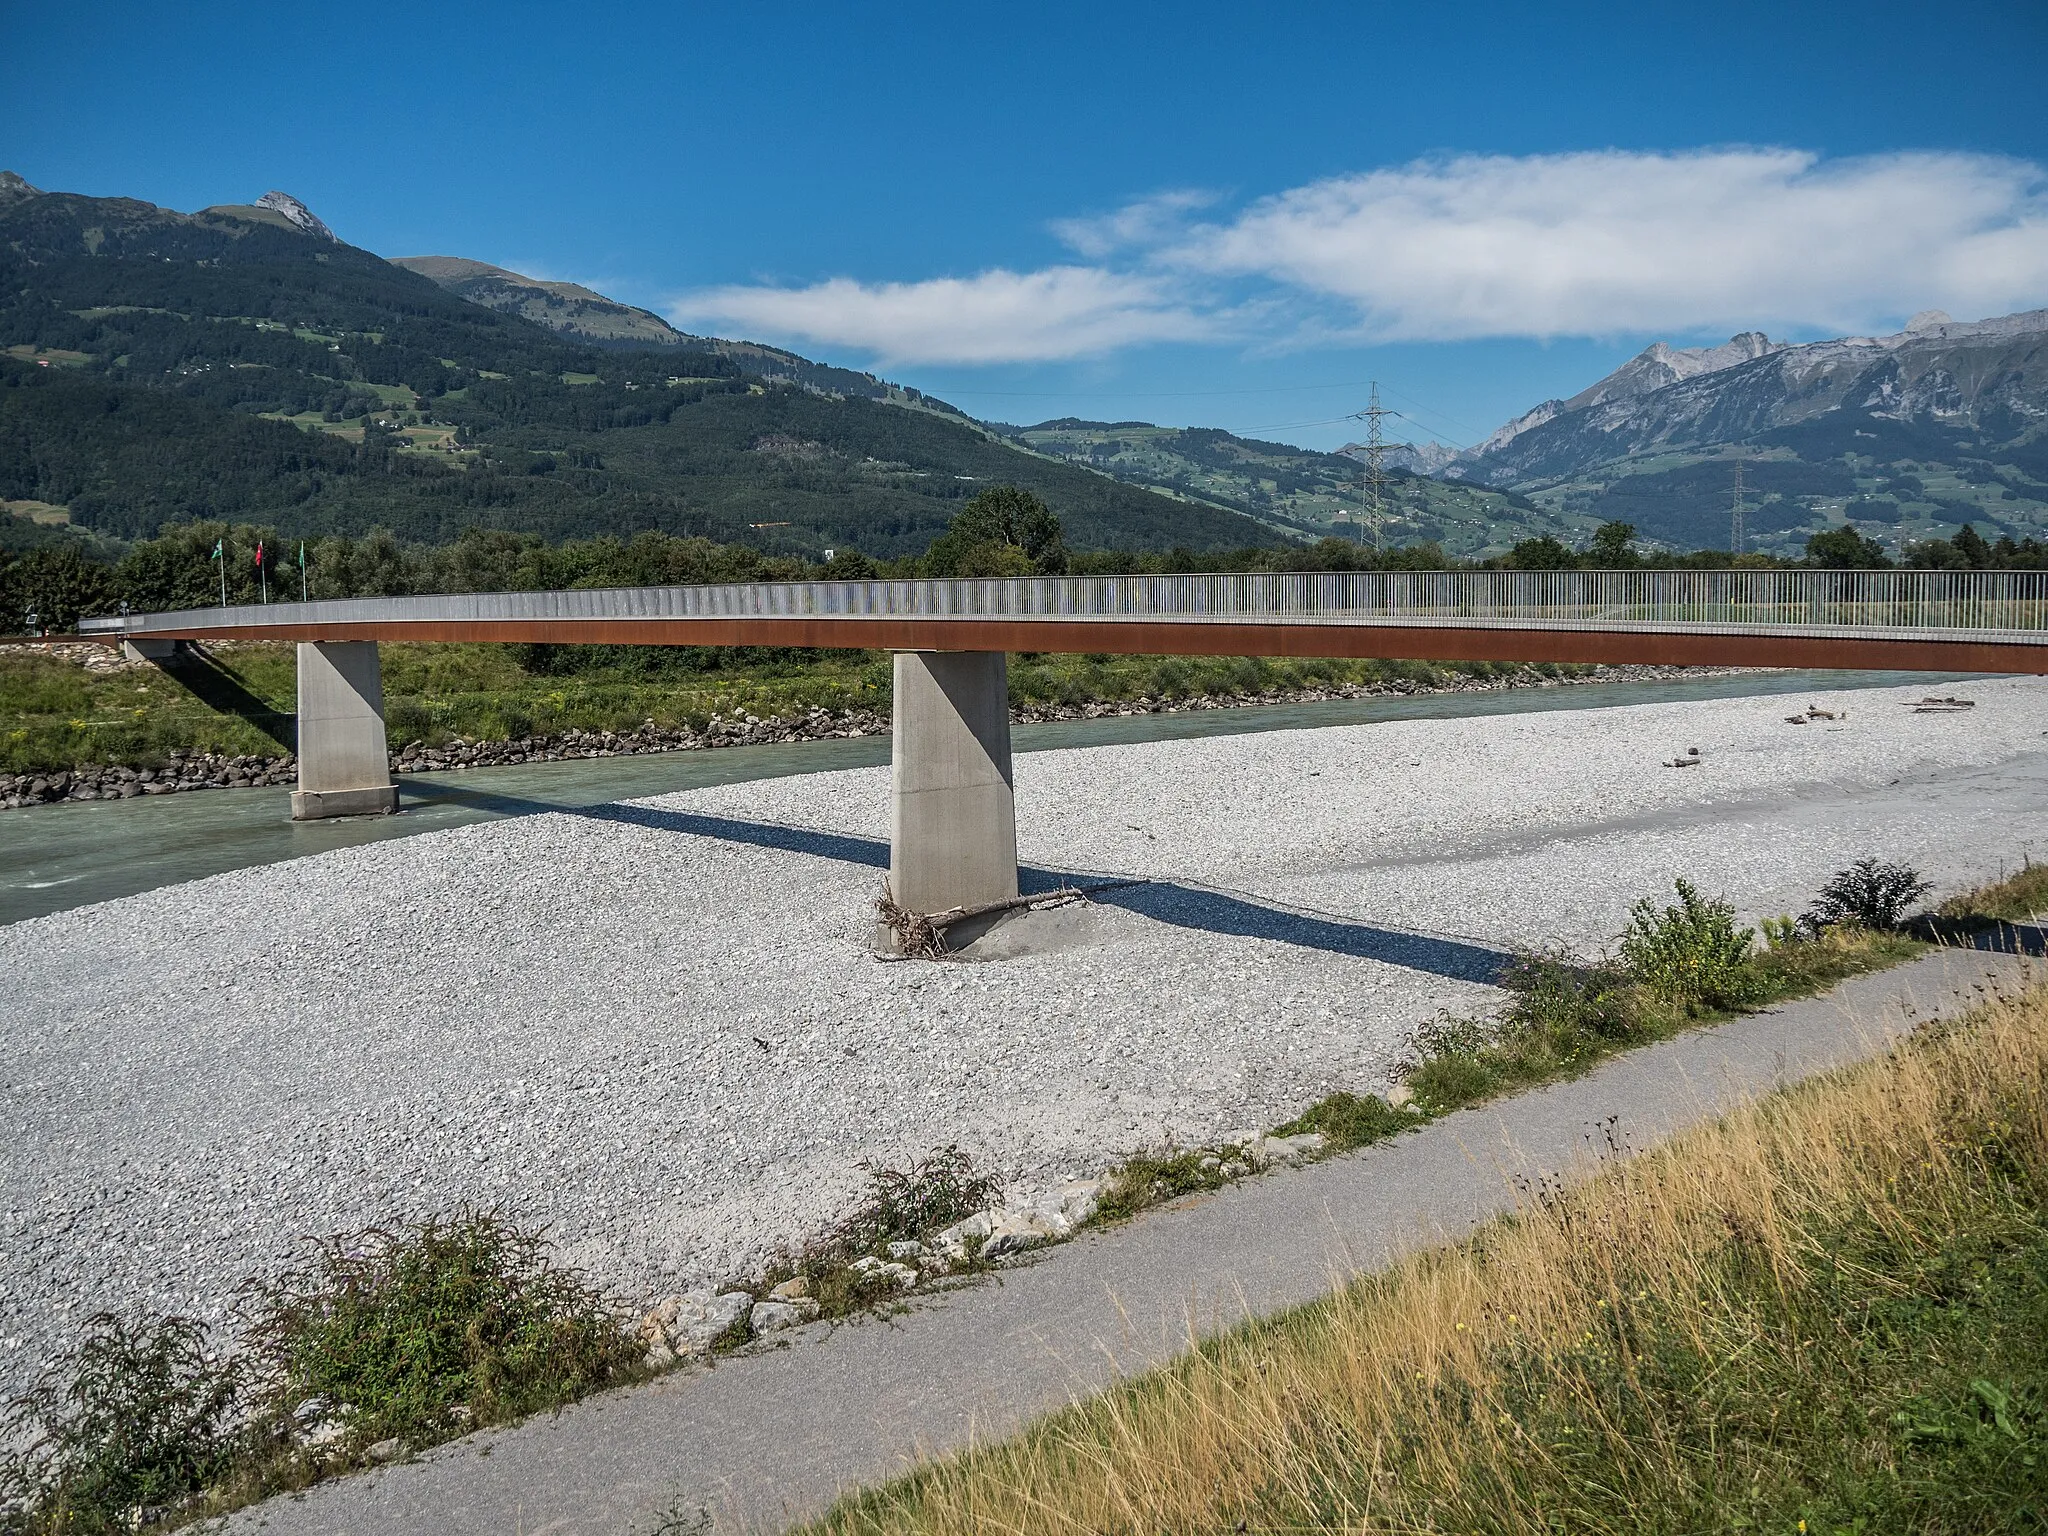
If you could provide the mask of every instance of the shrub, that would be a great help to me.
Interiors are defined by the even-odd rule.
[[[875,1252],[891,1241],[920,1241],[991,1206],[1001,1195],[1000,1180],[977,1169],[970,1155],[951,1144],[898,1169],[871,1162],[860,1164],[870,1183],[865,1198],[830,1231],[820,1246],[821,1252],[853,1257]]]
[[[1629,991],[1630,976],[1608,962],[1587,963],[1568,951],[1560,950],[1518,952],[1504,969],[1498,982],[1513,998],[1503,1018],[1509,1030],[1541,1030],[1557,1036],[1593,1035],[1606,1040],[1627,1040],[1640,1032]]]
[[[1826,883],[1801,923],[1811,932],[1848,923],[1877,931],[1898,930],[1909,907],[1933,888],[1910,866],[1865,857],[1840,871]]]
[[[1652,991],[1689,1009],[1739,1007],[1761,996],[1761,981],[1748,960],[1755,931],[1736,927],[1733,907],[1723,900],[1703,898],[1686,879],[1674,882],[1679,902],[1660,911],[1650,897],[1632,907],[1629,925],[1620,942],[1622,958],[1636,979]]]
[[[461,1211],[452,1216],[323,1240],[310,1270],[290,1277],[262,1296],[252,1335],[278,1409],[288,1412],[308,1398],[326,1399],[358,1444],[395,1436],[414,1446],[432,1443],[475,1423],[496,1422],[561,1403],[612,1380],[641,1354],[617,1311],[576,1272],[553,1264],[542,1232],[524,1230],[495,1212]]]
[[[202,1326],[185,1318],[146,1316],[131,1322],[106,1312],[90,1319],[84,1341],[0,1418],[0,1444],[13,1447],[0,1462],[0,1527],[79,1536],[137,1529],[184,1504],[227,1475],[243,1443],[236,1430],[245,1382],[235,1366],[212,1358]],[[5,1520],[7,1504],[17,1505],[19,1526]]]

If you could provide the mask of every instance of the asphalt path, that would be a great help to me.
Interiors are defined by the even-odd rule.
[[[409,1532],[590,1536],[693,1527],[766,1532],[819,1511],[841,1492],[907,1470],[920,1458],[1009,1434],[1036,1416],[1183,1351],[1192,1336],[1304,1303],[1419,1246],[1460,1236],[1515,1207],[1537,1181],[1585,1173],[1603,1160],[1641,1151],[1775,1087],[1872,1055],[1921,1021],[1955,1013],[2043,977],[2039,960],[1953,950],[1847,983],[1832,993],[1695,1032],[1612,1059],[1587,1076],[1443,1118],[1401,1138],[1302,1169],[1272,1173],[1095,1233],[892,1318],[807,1327],[767,1347],[499,1431],[485,1431],[412,1460],[275,1500],[232,1518],[228,1530],[306,1536]]]

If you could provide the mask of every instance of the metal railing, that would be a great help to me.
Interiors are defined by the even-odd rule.
[[[1310,572],[748,584],[595,589],[279,603],[85,620],[85,632],[143,635],[162,630],[260,631],[266,627],[316,624],[445,623],[535,620],[846,619],[906,618],[1481,627],[1710,633],[1850,633],[1872,637],[1992,637],[2020,643],[2048,643],[2048,571],[1657,570],[1649,571]]]

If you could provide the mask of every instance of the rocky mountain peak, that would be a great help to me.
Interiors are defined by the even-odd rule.
[[[1947,312],[1937,309],[1929,309],[1917,313],[1906,323],[1905,332],[1912,333],[1933,330],[1952,323],[1952,318]]]
[[[283,191],[272,189],[256,200],[255,206],[273,211],[304,232],[339,243],[339,237],[299,199]]]
[[[40,189],[33,186],[18,174],[11,171],[0,170],[0,209],[27,199],[43,195]]]

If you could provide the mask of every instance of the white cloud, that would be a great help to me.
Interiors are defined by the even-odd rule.
[[[2048,303],[2048,172],[2028,160],[1921,151],[1831,161],[1797,149],[1739,147],[1667,153],[1612,150],[1522,157],[1460,156],[1319,181],[1257,201],[1235,215],[1193,222],[1217,195],[1188,189],[1148,196],[1106,216],[1060,221],[1052,227],[1086,262],[908,282],[863,283],[842,277],[800,288],[736,285],[687,294],[670,312],[679,323],[859,351],[879,364],[1062,361],[1160,341],[1236,340],[1283,348],[1336,339],[1382,341],[1700,333],[1751,328],[1864,333],[1927,307],[1975,318]]]
[[[1137,343],[1205,339],[1217,333],[1221,318],[1174,299],[1161,278],[1081,266],[1059,266],[1028,273],[996,269],[968,278],[941,278],[917,282],[868,284],[841,278],[799,288],[736,285],[701,291],[679,300],[669,314],[675,321],[739,329],[750,335],[800,339],[857,349],[884,366],[908,363],[985,363],[1062,360],[1099,354]]]
[[[1220,194],[1190,188],[1157,194],[1130,203],[1108,215],[1052,221],[1051,229],[1061,240],[1086,258],[1100,259],[1126,249],[1159,245],[1183,231],[1189,214],[1220,201]]]
[[[1909,153],[1827,162],[1805,151],[1765,148],[1658,154],[1611,151],[1528,157],[1464,157],[1322,181],[1263,200],[1226,223],[1205,225],[1156,255],[1166,265],[1207,274],[1261,280],[1349,308],[1364,335],[1387,340],[1562,336],[1779,326],[1851,331],[1928,306],[1979,316],[2048,301],[2048,207],[2042,168],[2023,161],[1980,155]]]

